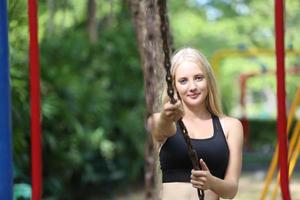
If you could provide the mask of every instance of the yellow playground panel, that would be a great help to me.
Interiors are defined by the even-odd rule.
[[[274,49],[257,49],[254,48],[250,49],[243,50],[233,49],[225,49],[219,50],[212,56],[211,63],[214,70],[217,76],[219,76],[219,74],[220,62],[225,59],[231,57],[240,57],[267,56],[275,56],[275,52]],[[300,56],[300,50],[296,50],[290,49],[291,50],[286,50],[286,55],[289,56]]]

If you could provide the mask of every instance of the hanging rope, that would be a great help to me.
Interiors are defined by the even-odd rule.
[[[31,145],[32,179],[32,200],[40,200],[42,196],[42,185],[41,148],[41,135],[40,114],[41,116],[40,107],[40,74],[39,57],[38,34],[37,6],[36,0],[28,0],[29,29],[29,50],[30,78],[30,95],[31,129]]]
[[[164,66],[166,71],[167,93],[169,97],[172,104],[176,104],[176,100],[174,97],[174,89],[172,83],[172,78],[170,70],[171,66],[170,59],[170,51],[168,43],[168,36],[169,28],[166,15],[166,0],[158,0],[158,5],[160,18],[161,22],[160,26],[161,34],[163,42],[164,60]],[[188,148],[188,152],[194,169],[196,170],[200,170],[201,168],[200,166],[198,157],[196,152],[191,143],[191,140],[188,134],[188,132],[181,118],[177,121],[179,125],[184,138]],[[198,196],[200,200],[204,200],[204,191],[202,190],[197,189]]]

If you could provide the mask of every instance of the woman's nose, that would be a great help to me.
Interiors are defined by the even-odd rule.
[[[191,81],[189,89],[190,91],[194,91],[196,88],[196,83],[193,81]]]

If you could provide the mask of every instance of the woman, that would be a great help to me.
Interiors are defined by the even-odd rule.
[[[205,57],[198,50],[191,48],[183,48],[176,53],[172,59],[171,73],[173,80],[173,86],[177,94],[178,101],[174,104],[170,103],[165,89],[162,99],[163,106],[161,112],[153,114],[148,121],[154,140],[160,143],[160,150],[159,154],[162,173],[162,189],[161,198],[164,200],[198,200],[197,189],[205,190],[205,200],[216,200],[220,198],[229,199],[234,198],[238,190],[238,184],[241,171],[242,161],[243,131],[241,123],[237,119],[223,115],[220,106],[216,83],[211,67]],[[186,127],[193,146],[196,149],[199,159],[201,170],[194,170],[188,154],[186,145],[177,122],[181,118]]]

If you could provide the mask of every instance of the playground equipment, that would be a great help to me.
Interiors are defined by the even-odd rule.
[[[11,98],[9,78],[9,69],[8,34],[7,11],[7,6],[6,1],[0,1],[0,46],[1,44],[0,53],[0,114],[0,174],[0,195],[1,199],[6,200],[12,199],[13,192],[12,191],[13,182],[12,167],[12,153],[11,140],[12,136],[11,123]]]
[[[158,1],[159,12],[161,23],[160,27],[162,40],[163,40],[164,64],[164,65],[166,72],[167,93],[169,97],[172,104],[176,104],[176,100],[174,96],[175,92],[174,88],[173,87],[173,83],[171,73],[170,49],[168,45],[168,33],[169,35],[167,18],[165,14],[166,12],[166,1]],[[187,129],[182,119],[180,119],[176,122],[178,123],[186,144],[187,146],[189,156],[192,162],[193,169],[200,170],[203,168],[200,165],[198,156],[196,152],[196,151],[192,145]],[[197,192],[199,200],[204,200],[205,196],[204,190],[200,189],[197,188]]]
[[[11,128],[10,85],[9,86],[8,47],[7,12],[7,6],[6,1],[0,1],[0,43],[3,49],[0,52],[0,60],[1,64],[0,71],[0,89],[1,93],[0,100],[0,126],[1,130],[0,139],[0,149],[1,147],[0,156],[0,199],[9,200],[13,198],[12,190],[13,186],[12,165],[12,156],[11,139],[12,135]],[[32,199],[37,200],[41,199],[42,184],[41,177],[41,149],[40,120],[40,96],[39,63],[39,54],[37,30],[37,4],[35,0],[29,0],[28,5],[30,41],[30,92],[31,114],[31,147],[32,153],[31,157],[32,163]]]
[[[288,152],[289,166],[289,177],[291,176],[293,172],[298,158],[299,158],[300,148],[299,149],[300,143],[300,119],[297,119],[293,130],[291,130],[293,120],[295,117],[296,110],[300,104],[300,86],[299,86],[289,111],[287,127],[287,131],[286,135],[289,136],[289,134],[291,134],[290,143]],[[266,177],[265,180],[264,186],[262,191],[260,197],[261,200],[265,200],[270,189],[273,177],[274,177],[275,172],[278,162],[278,153],[279,149],[277,144],[275,149],[271,163]],[[279,177],[280,177],[279,173],[277,173],[276,185],[275,186],[272,193],[272,199],[276,199],[278,190]]]
[[[31,169],[32,177],[32,200],[40,200],[42,196],[42,165],[41,142],[41,122],[40,99],[40,73],[39,56],[38,33],[37,0],[28,0],[29,29],[29,52],[30,82],[30,103],[31,125],[31,159],[32,165]]]
[[[262,56],[267,56],[271,57],[275,56],[275,50],[273,49],[262,49],[251,48],[247,49],[223,49],[219,50],[212,56],[211,61],[212,67],[213,67],[217,77],[218,76],[220,75],[219,68],[220,70],[221,61],[228,58],[233,57],[241,57],[248,58]],[[284,53],[288,56],[300,56],[300,50],[292,49],[287,49]]]
[[[242,72],[239,76],[240,88],[240,103],[242,115],[240,120],[241,120],[242,123],[244,128],[244,138],[245,144],[248,148],[249,147],[248,140],[250,135],[249,134],[249,124],[246,109],[246,104],[245,97],[246,97],[247,81],[251,78],[264,75],[267,74],[276,74],[275,70],[264,68],[260,70],[243,73]],[[286,70],[286,73],[289,74],[296,75],[300,75],[300,67],[296,66],[295,67],[291,67]]]
[[[13,190],[14,195],[13,196],[13,200],[20,200],[18,199],[26,200],[30,200],[32,198],[31,193],[31,186],[29,184],[23,183],[18,183],[20,184],[15,184],[14,187],[14,192]]]

